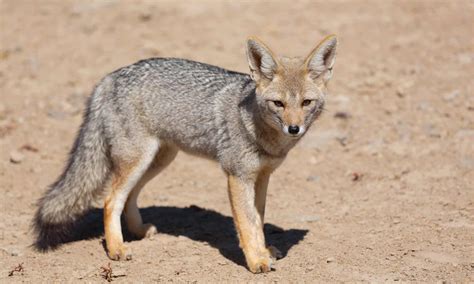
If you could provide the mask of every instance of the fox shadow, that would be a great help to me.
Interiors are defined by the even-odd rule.
[[[245,265],[245,258],[239,246],[232,218],[221,214],[215,211],[193,205],[185,208],[164,206],[153,206],[141,209],[139,209],[145,223],[151,223],[155,225],[159,234],[167,234],[175,236],[183,236],[196,241],[207,243],[212,247],[218,249],[221,254],[231,261],[239,265]],[[286,256],[289,250],[303,239],[309,230],[293,229],[286,230],[272,224],[265,224],[264,228],[267,244],[274,246],[280,250],[282,257]],[[88,239],[93,239],[101,237],[104,233],[103,224],[103,209],[92,209],[83,217],[80,223],[76,224],[72,234],[68,240],[64,240],[62,244],[72,242]],[[126,226],[122,219],[122,224],[125,241],[136,241],[132,234],[126,230]],[[57,248],[61,244],[56,244]]]

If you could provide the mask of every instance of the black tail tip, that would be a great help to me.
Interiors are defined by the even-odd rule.
[[[36,215],[32,225],[33,231],[35,236],[35,240],[33,246],[37,251],[42,252],[46,252],[51,251],[56,249],[63,244],[69,242],[73,241],[73,236],[72,234],[74,225],[71,223],[58,223],[60,224],[50,223],[46,222]]]

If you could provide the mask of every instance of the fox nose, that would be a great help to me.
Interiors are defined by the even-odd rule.
[[[295,125],[290,125],[288,128],[288,132],[291,134],[298,134],[300,130],[299,126]]]

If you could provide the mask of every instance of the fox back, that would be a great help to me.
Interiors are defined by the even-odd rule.
[[[130,136],[138,139],[144,135],[157,136],[161,139],[175,144],[184,151],[217,160],[224,164],[233,163],[242,157],[242,153],[254,152],[277,157],[283,157],[305,133],[323,109],[326,91],[326,85],[331,75],[335,52],[335,41],[331,37],[317,47],[306,59],[294,58],[276,58],[268,48],[256,40],[248,40],[248,56],[251,75],[230,71],[217,67],[183,59],[172,59],[159,58],[144,60],[109,74],[102,83],[110,84],[109,92],[100,95],[107,97],[101,99],[103,120],[109,122],[105,134],[111,139],[117,139],[121,136]]]
[[[141,61],[133,65],[118,70],[108,76],[105,80],[111,80],[113,87],[111,92],[107,93],[103,108],[109,109],[104,114],[104,120],[116,121],[117,129],[110,129],[110,138],[117,139],[117,135],[122,129],[127,128],[134,132],[127,135],[150,135],[175,144],[184,151],[214,159],[218,156],[218,149],[233,134],[226,132],[221,132],[224,117],[238,114],[236,106],[255,88],[252,80],[248,75],[230,71],[213,66],[183,59],[155,58]]]

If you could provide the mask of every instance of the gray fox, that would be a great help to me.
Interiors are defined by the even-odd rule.
[[[333,34],[327,37],[305,58],[276,57],[268,47],[255,37],[247,40],[247,55],[251,75],[226,70],[218,67],[183,59],[167,58],[154,58],[140,61],[109,74],[96,86],[87,103],[84,118],[63,173],[40,200],[33,224],[36,237],[35,246],[40,250],[47,250],[63,240],[73,224],[92,206],[92,202],[105,194],[104,211],[104,226],[107,255],[114,260],[128,260],[132,257],[129,248],[124,244],[120,219],[123,211],[128,230],[141,239],[157,232],[153,224],[144,224],[137,205],[137,198],[143,186],[173,161],[179,150],[219,162],[228,179],[228,192],[238,238],[249,269],[253,273],[268,272],[279,253],[276,248],[266,246],[263,229],[266,195],[270,175],[282,162],[291,148],[296,144],[323,110],[327,88],[335,60],[337,39]]]

